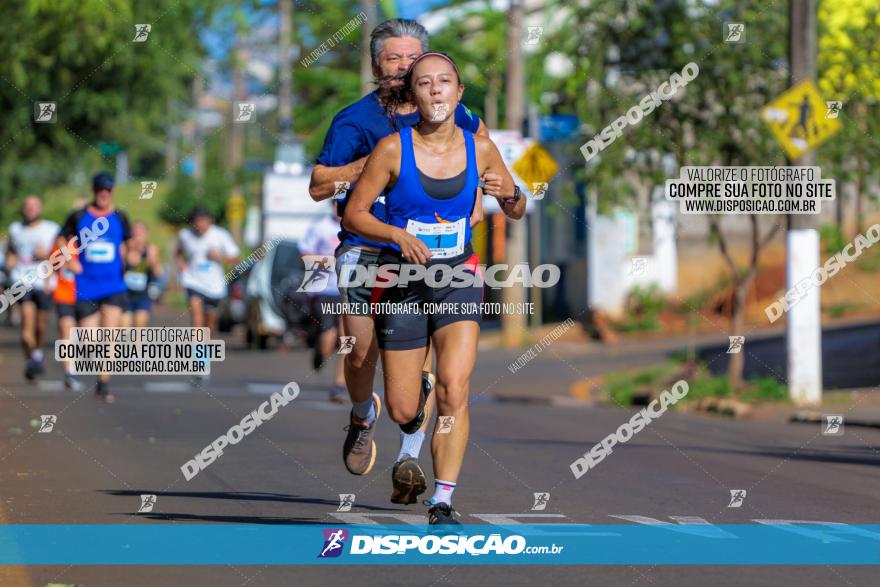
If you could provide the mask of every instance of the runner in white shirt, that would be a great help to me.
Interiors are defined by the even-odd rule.
[[[223,263],[234,264],[238,262],[239,248],[228,231],[213,224],[213,216],[205,207],[195,207],[191,213],[189,219],[190,228],[186,228],[180,231],[177,253],[181,284],[187,292],[192,323],[193,327],[209,327],[212,335],[216,331],[219,304],[228,295]]]
[[[336,202],[331,200],[330,204],[332,208],[324,215],[316,219],[308,228],[305,234],[298,244],[301,253],[305,256],[306,269],[310,269],[316,264],[327,263],[328,270],[312,274],[317,278],[309,285],[304,284],[304,288],[310,295],[310,310],[308,318],[310,331],[317,332],[314,349],[313,366],[317,372],[336,350],[337,340],[342,344],[344,334],[342,330],[338,314],[326,311],[324,305],[341,301],[337,284],[336,273],[329,264],[335,257],[335,251],[339,244],[340,219],[336,211]],[[348,396],[345,384],[343,361],[337,358],[334,384],[330,393],[330,400],[339,403],[345,402]]]
[[[10,282],[15,283],[27,276],[36,277],[32,282],[32,287],[21,299],[22,320],[21,325],[21,342],[26,361],[25,377],[30,380],[44,372],[43,363],[43,350],[50,297],[47,279],[41,276],[37,269],[40,262],[47,259],[60,229],[58,224],[41,218],[42,208],[41,200],[36,196],[28,196],[23,202],[21,212],[23,221],[11,223],[9,230],[9,244],[7,252],[7,267],[11,269]]]

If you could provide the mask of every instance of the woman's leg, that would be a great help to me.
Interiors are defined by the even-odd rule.
[[[402,424],[412,421],[416,416],[419,408],[421,391],[421,373],[424,361],[425,347],[406,350],[380,350],[384,375],[385,391],[385,402],[389,415],[395,423]]]
[[[478,323],[471,321],[459,321],[440,328],[434,333],[433,340],[437,355],[436,381],[437,422],[432,439],[432,450],[434,465],[435,479],[456,483],[462,464],[469,433],[468,396],[470,379],[475,365],[480,328]]]

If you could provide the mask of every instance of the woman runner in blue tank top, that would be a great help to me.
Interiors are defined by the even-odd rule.
[[[429,52],[414,60],[404,82],[419,110],[422,122],[410,129],[405,129],[380,141],[368,161],[349,202],[343,227],[369,240],[388,244],[378,265],[392,263],[401,264],[395,283],[407,277],[408,286],[374,288],[376,330],[383,364],[386,406],[395,423],[407,423],[418,415],[423,398],[419,381],[429,339],[437,353],[437,424],[432,445],[435,468],[435,493],[428,503],[430,524],[456,524],[450,500],[458,479],[468,437],[469,421],[467,404],[470,378],[475,362],[480,328],[482,285],[471,243],[470,218],[479,177],[489,172],[502,176],[501,208],[508,217],[519,220],[525,214],[525,203],[493,142],[457,127],[450,113],[454,112],[463,92],[457,67],[447,55]],[[385,191],[386,222],[370,214],[371,204]]]

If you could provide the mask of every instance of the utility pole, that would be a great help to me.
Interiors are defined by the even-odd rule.
[[[243,70],[246,55],[243,47],[243,40],[241,32],[237,30],[236,32],[232,57],[233,61],[233,110],[235,101],[243,101],[246,97]],[[233,122],[233,117],[238,114],[234,112],[228,122],[230,126],[230,138],[228,146],[227,173],[235,175],[242,163],[243,155],[244,130],[242,123]]]
[[[507,27],[507,56],[506,125],[508,129],[522,132],[524,115],[524,96],[525,86],[522,47],[523,17],[523,0],[510,0]],[[526,226],[527,218],[507,222],[508,232],[505,261],[511,269],[518,264],[526,262]],[[502,312],[501,321],[504,344],[508,347],[517,347],[523,345],[526,322],[525,312]],[[502,302],[508,304],[524,303],[526,299],[524,288],[520,285],[502,288]]]
[[[377,13],[375,0],[361,0],[362,10],[366,16],[366,20],[363,25],[362,29],[361,58],[361,94],[366,94],[372,91],[373,87],[373,80],[372,61],[370,47],[370,35],[372,31],[377,25]]]
[[[819,287],[813,287],[801,301],[789,310],[786,322],[787,372],[789,396],[796,404],[815,404],[821,402],[822,394],[821,316]],[[817,38],[817,0],[789,0],[790,20],[790,86],[806,79],[815,79],[816,73]],[[819,238],[814,214],[787,215],[786,256],[786,291],[810,275],[819,265]],[[801,166],[815,166],[815,154],[811,149],[788,165]]]
[[[292,78],[290,48],[290,41],[292,25],[292,0],[279,0],[280,19],[279,40],[280,57],[279,62],[279,83],[280,81],[278,110],[279,130],[282,141],[286,139],[292,132]]]
[[[205,164],[204,147],[200,125],[201,112],[200,107],[203,93],[204,79],[201,74],[197,74],[194,78],[192,84],[192,97],[195,115],[193,123],[192,136],[194,167],[193,177],[199,184],[204,177],[204,168]]]
[[[173,181],[176,174],[178,154],[177,149],[177,137],[178,133],[176,125],[176,106],[174,97],[168,96],[166,104],[166,123],[165,168],[165,177]]]

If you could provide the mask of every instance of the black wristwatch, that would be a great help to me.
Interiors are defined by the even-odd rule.
[[[515,184],[514,191],[514,195],[510,198],[505,198],[505,201],[510,201],[511,199],[514,203],[518,201],[521,197],[521,190],[519,186]]]

